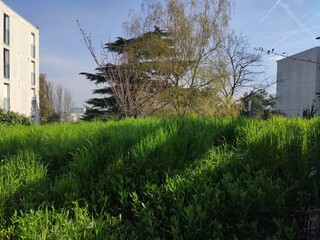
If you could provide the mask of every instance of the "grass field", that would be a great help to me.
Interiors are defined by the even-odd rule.
[[[203,119],[190,117],[181,119],[129,119],[118,122],[71,124],[23,127],[0,126],[0,239],[296,239],[306,237],[307,209],[319,207],[320,200],[319,191],[320,118],[306,120],[295,118],[273,118],[267,121],[240,118],[232,119]]]

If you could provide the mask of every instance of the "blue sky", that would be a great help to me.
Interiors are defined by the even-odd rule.
[[[75,105],[81,107],[88,98],[92,97],[91,92],[96,86],[78,74],[83,71],[94,72],[95,65],[88,51],[82,42],[82,37],[77,24],[77,19],[87,32],[91,33],[98,51],[100,44],[115,40],[116,36],[122,36],[122,23],[128,19],[129,9],[140,10],[141,0],[96,0],[92,1],[84,0],[29,0],[28,2],[20,0],[3,0],[6,4],[34,25],[40,27],[40,72],[46,74],[48,80],[54,84],[61,83],[72,92]],[[256,48],[273,49],[280,53],[285,52],[290,55],[320,45],[319,41],[314,39],[320,35],[320,0],[236,0],[233,5],[231,26],[237,33],[241,33],[247,36],[252,50]],[[272,55],[264,55],[264,64],[270,77],[276,79],[276,57]]]

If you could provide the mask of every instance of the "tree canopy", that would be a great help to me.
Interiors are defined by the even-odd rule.
[[[194,113],[200,115],[222,115],[235,114],[240,108],[238,102],[234,99],[239,90],[258,80],[254,77],[261,72],[252,70],[252,68],[259,65],[261,59],[260,55],[251,53],[248,49],[248,44],[244,36],[237,37],[229,30],[230,10],[230,0],[176,0],[156,1],[144,0],[140,14],[132,14],[130,19],[124,23],[124,34],[129,38],[119,37],[114,41],[105,44],[104,49],[99,56],[95,51],[90,36],[80,27],[85,43],[97,65],[97,74],[80,73],[98,85],[102,84],[93,93],[104,95],[100,98],[90,99],[87,103],[93,106],[92,111],[100,111],[100,113],[116,108],[122,116],[141,117],[157,114],[171,114],[181,116]]]
[[[87,106],[86,111],[82,118],[83,120],[88,121],[96,119],[108,119],[110,116],[115,117],[120,117],[120,110],[117,106],[112,89],[106,85],[107,82],[105,78],[99,70],[100,69],[96,69],[98,72],[94,74],[83,72],[79,74],[86,76],[85,77],[96,84],[97,88],[92,91],[93,94],[100,96],[98,97],[92,98],[86,101]],[[102,85],[102,87],[100,88],[97,87]]]
[[[40,112],[40,121],[42,124],[47,123],[61,121],[70,121],[70,115],[72,111],[73,107],[73,102],[72,95],[70,91],[64,88],[62,84],[59,84],[55,86],[49,81],[46,78],[46,74],[40,74],[39,81],[39,90]]]
[[[267,118],[274,114],[276,114],[276,103],[275,96],[271,94],[268,94],[267,90],[261,89],[263,90],[257,91],[246,92],[241,99],[243,103],[244,107],[244,109],[243,114],[255,118]],[[248,109],[249,103],[250,100],[250,109]]]
[[[113,54],[115,61],[110,61],[103,65],[99,63],[98,74],[84,73],[79,73],[86,76],[89,80],[94,82],[97,86],[102,84],[102,88],[98,88],[93,91],[94,94],[99,94],[103,97],[98,98],[94,98],[87,101],[92,107],[88,112],[95,114],[118,113],[124,116],[146,116],[156,110],[162,103],[158,97],[168,85],[166,78],[167,70],[169,63],[167,60],[172,51],[169,40],[166,33],[155,27],[153,32],[147,32],[135,38],[127,39],[119,37],[116,41],[105,44],[105,48],[108,52]]]

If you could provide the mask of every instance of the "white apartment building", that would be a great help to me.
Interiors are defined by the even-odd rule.
[[[77,107],[72,109],[72,113],[70,115],[70,121],[73,122],[79,122],[84,114],[85,114],[86,109],[82,107]]]
[[[283,59],[282,59],[277,62],[277,88],[276,109],[288,116],[302,116],[305,109],[310,109],[313,105],[318,115],[320,112],[320,102],[316,93],[320,93],[320,47],[315,47]]]
[[[0,61],[2,61],[2,67],[0,66],[0,107],[7,111],[17,112],[33,119],[35,124],[39,124],[39,30],[15,12],[0,0],[0,25],[3,28],[0,31]]]

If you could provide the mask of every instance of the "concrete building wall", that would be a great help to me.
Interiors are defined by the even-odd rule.
[[[2,2],[0,0],[0,84],[0,107],[11,111],[18,112],[34,119],[35,123],[39,123],[39,30],[24,19]],[[8,90],[7,96],[5,96],[6,89]],[[8,66],[4,63],[8,61]],[[9,101],[6,100],[8,97]]]
[[[85,113],[85,108],[84,108],[76,107],[78,108],[73,108],[70,118],[71,122],[79,122]]]
[[[320,81],[319,77],[320,65],[314,62],[320,62],[320,48],[318,47],[313,48],[283,59],[277,62],[277,91],[276,106],[279,111],[289,116],[302,116],[304,110],[311,107],[314,103],[316,109],[320,109],[319,101],[315,92],[320,92]]]

